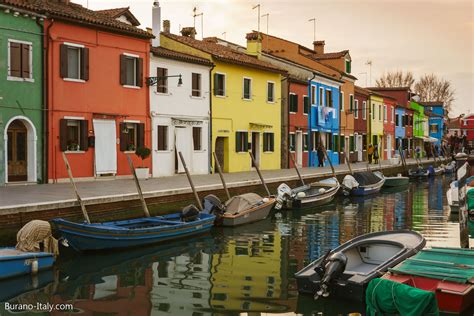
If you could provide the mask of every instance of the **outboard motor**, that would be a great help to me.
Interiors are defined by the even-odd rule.
[[[335,280],[340,277],[343,273],[345,269],[347,262],[347,258],[342,252],[338,252],[333,254],[328,257],[324,266],[324,274],[320,282],[320,290],[315,294],[314,298],[316,299],[320,296],[327,297],[329,296],[329,286],[330,282]]]
[[[225,207],[217,196],[210,194],[203,198],[202,202],[203,208],[203,213],[209,214],[220,215],[224,213],[225,211]]]
[[[191,204],[183,208],[182,212],[181,213],[181,221],[186,222],[191,222],[196,220],[199,218],[199,214],[200,214],[199,210],[196,206]]]
[[[277,195],[275,207],[276,210],[280,210],[283,206],[289,203],[291,199],[291,194],[292,190],[291,189],[286,183],[281,183],[277,189]]]
[[[435,171],[432,165],[430,165],[427,169],[428,173],[430,176],[434,176],[435,175]]]

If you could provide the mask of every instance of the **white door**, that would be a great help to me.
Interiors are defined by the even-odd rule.
[[[392,142],[391,135],[387,135],[387,159],[391,159],[392,157]]]
[[[95,169],[96,175],[107,174],[117,174],[117,154],[116,147],[117,141],[115,120],[106,120],[94,119],[93,122],[95,138]]]
[[[261,168],[260,161],[260,133],[258,132],[252,132],[251,149],[253,155],[258,166],[259,167]],[[251,164],[253,168],[254,167],[252,162]]]
[[[187,128],[183,127],[175,126],[175,147],[177,158],[178,167],[177,169],[179,174],[185,172],[184,168],[182,164],[179,156],[179,152],[181,152],[188,168],[192,173],[191,150],[192,142],[192,138]]]
[[[357,135],[357,145],[358,157],[358,161],[362,161],[363,159],[363,140],[362,135]]]
[[[303,134],[301,131],[297,131],[296,134],[296,162],[298,167],[301,167],[302,165],[303,153]]]

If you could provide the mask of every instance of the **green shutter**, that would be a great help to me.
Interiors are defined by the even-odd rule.
[[[241,145],[241,141],[240,132],[237,132],[235,133],[236,137],[236,152],[240,152]]]

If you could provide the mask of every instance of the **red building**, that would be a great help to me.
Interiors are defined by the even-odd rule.
[[[45,66],[47,73],[47,88],[46,95],[48,110],[47,118],[48,178],[51,183],[68,177],[61,153],[67,154],[75,177],[91,179],[101,177],[131,175],[125,154],[130,154],[133,158],[135,165],[142,165],[141,161],[134,153],[138,147],[150,147],[150,126],[148,100],[148,90],[145,83],[149,65],[150,40],[153,36],[147,32],[136,27],[137,22],[128,11],[116,17],[105,11],[93,11],[66,0],[16,0],[13,5],[41,13],[47,16],[44,24]],[[143,162],[145,167],[150,167],[150,158]]]
[[[308,94],[308,83],[297,79],[290,78],[289,83],[289,132],[290,138],[295,138],[291,141],[290,139],[289,154],[292,155],[295,161],[299,166],[308,167],[308,148],[309,144],[308,127],[309,122],[308,121],[309,103]],[[290,157],[289,162],[289,167],[293,169],[294,165],[293,161]]]
[[[461,118],[461,125],[460,127],[463,135],[465,135],[468,143],[469,143],[470,148],[473,148],[474,143],[474,114],[469,114]]]
[[[395,117],[396,99],[388,96],[383,96],[384,104],[383,115],[384,119],[384,138],[383,142],[384,146],[383,151],[383,159],[389,159],[394,157],[395,141]]]
[[[357,161],[367,161],[367,130],[369,115],[368,100],[370,95],[370,91],[359,86],[355,86],[355,93],[354,116],[354,133],[356,141],[356,149],[358,157]]]

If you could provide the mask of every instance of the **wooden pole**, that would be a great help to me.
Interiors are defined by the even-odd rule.
[[[198,207],[200,211],[203,211],[203,208],[197,192],[194,185],[190,174],[183,156],[181,152],[178,152],[179,156],[189,182],[192,190]]]
[[[291,152],[290,155],[289,155],[294,165],[294,167],[299,178],[299,179],[303,186],[305,185],[305,183],[301,175],[297,166],[294,158],[292,154],[291,156]]]
[[[325,147],[322,142],[322,138],[320,133],[319,135],[320,145],[322,147],[324,154],[330,165],[333,176],[336,177],[336,175],[334,167],[331,160],[328,155]]]
[[[354,175],[354,173],[351,166],[348,158],[347,153],[344,153],[345,160],[349,168],[349,170],[352,175]]]
[[[76,197],[80,205],[85,221],[89,224],[91,223],[85,206],[80,196],[75,183],[72,173],[72,171],[67,158],[64,152],[62,152],[63,159],[65,163],[66,167],[69,177],[71,183],[75,192]]]
[[[133,176],[134,180],[137,190],[140,200],[141,200],[142,208],[144,212],[146,217],[150,217],[150,214],[145,200],[142,192],[140,184],[138,178],[136,174],[136,171],[131,158],[129,154],[126,154],[127,158],[130,169]]]
[[[223,176],[222,170],[220,164],[220,163],[215,152],[213,152],[213,154],[215,162],[220,178],[223,185],[223,187],[229,201],[231,198],[231,196],[226,185],[225,180]]]
[[[255,158],[250,150],[249,153],[251,157],[252,162],[255,167],[256,170],[264,187],[266,191],[268,196],[272,195],[271,194],[267,186],[261,173],[258,165],[255,160]]]

